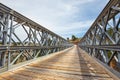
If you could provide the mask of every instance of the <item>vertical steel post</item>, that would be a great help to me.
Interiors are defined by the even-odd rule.
[[[3,34],[2,43],[3,45],[7,45],[7,35],[9,23],[9,19],[10,15],[5,13],[3,16],[3,25],[4,23],[3,30]],[[3,52],[2,55],[2,66],[5,66],[6,64],[6,56],[7,52]]]
[[[8,47],[8,71],[10,68],[11,63],[10,65],[11,62],[11,58],[10,60],[11,56],[10,47],[12,43],[11,42],[13,30],[13,20],[14,18],[11,14],[11,19],[10,30],[9,34],[10,34],[9,38]],[[13,14],[13,11],[10,13]]]

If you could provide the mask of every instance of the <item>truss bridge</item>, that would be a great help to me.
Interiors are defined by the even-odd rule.
[[[47,29],[41,25],[35,22],[14,10],[0,3],[0,80],[120,80],[120,0],[110,0],[103,10],[102,11],[86,33],[82,38],[79,43],[75,45],[53,32]]]

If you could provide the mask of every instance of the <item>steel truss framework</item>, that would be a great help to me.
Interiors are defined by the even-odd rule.
[[[0,70],[5,71],[11,69],[13,66],[18,64],[19,63],[31,60],[33,60],[41,56],[42,56],[58,51],[65,49],[65,48],[69,47],[68,42],[64,39],[56,34],[52,32],[38,24],[29,19],[15,11],[11,9],[0,3]]]
[[[104,63],[105,63],[109,66],[110,66],[116,70],[120,72],[120,0],[110,0],[109,2],[98,17],[87,32],[81,40],[79,44],[79,46],[90,54],[90,55],[95,57]]]

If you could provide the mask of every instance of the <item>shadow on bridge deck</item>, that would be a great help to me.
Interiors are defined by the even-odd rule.
[[[32,63],[30,64],[15,70],[11,71],[9,71],[0,75],[0,80],[113,80],[107,73],[105,70],[98,65],[97,64],[91,57],[86,54],[84,54],[84,51],[83,51],[79,48],[76,46],[74,46],[70,48],[65,50],[54,56],[41,62],[42,61],[38,61],[34,63]]]

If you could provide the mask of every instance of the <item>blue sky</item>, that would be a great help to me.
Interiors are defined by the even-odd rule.
[[[59,35],[65,38],[70,37],[71,37],[72,34],[76,35],[78,37],[82,37],[86,32],[95,20],[105,6],[108,2],[110,0],[0,0],[0,2],[4,4],[13,9],[29,18],[43,26]]]

